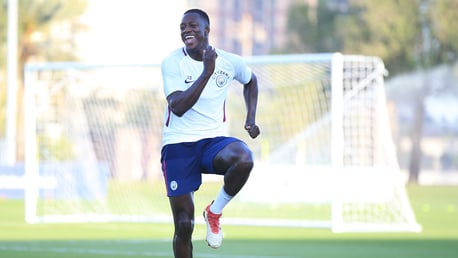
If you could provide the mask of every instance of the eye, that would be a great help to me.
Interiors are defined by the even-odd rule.
[[[186,29],[197,30],[200,28],[200,23],[198,22],[193,22],[185,23],[185,22],[180,24],[180,29],[182,32],[186,30]]]

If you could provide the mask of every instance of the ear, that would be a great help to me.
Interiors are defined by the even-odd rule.
[[[206,37],[207,36],[208,36],[210,32],[210,28],[207,26],[206,25],[204,33]]]

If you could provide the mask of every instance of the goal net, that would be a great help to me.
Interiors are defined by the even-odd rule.
[[[260,88],[257,121],[263,134],[255,140],[249,139],[242,127],[246,112],[241,85],[234,83],[231,87],[227,109],[230,134],[246,141],[254,152],[256,159],[255,167],[247,184],[225,212],[223,223],[238,224],[303,227],[329,227],[335,232],[356,231],[419,231],[402,179],[390,130],[384,92],[384,63],[376,57],[342,55],[338,53],[322,54],[259,56],[247,58],[247,62],[257,76]],[[91,222],[98,221],[171,222],[171,214],[159,165],[162,123],[165,105],[159,64],[140,64],[98,65],[78,63],[27,64],[25,69],[26,149],[25,177],[26,215],[27,222]],[[203,208],[208,201],[217,193],[201,189],[196,194],[196,209]],[[222,178],[204,177],[210,184],[220,185]]]

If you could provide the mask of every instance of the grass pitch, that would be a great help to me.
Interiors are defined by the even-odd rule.
[[[423,227],[422,233],[351,233],[335,234],[326,229],[233,226],[223,225],[225,236],[223,246],[215,251],[206,246],[204,225],[197,224],[194,233],[194,257],[237,258],[297,258],[301,257],[326,258],[369,258],[397,258],[420,257],[454,258],[458,257],[458,186],[408,186],[407,190],[418,221]],[[173,228],[171,224],[105,223],[59,224],[43,224],[29,225],[24,222],[24,202],[16,200],[0,200],[0,258],[96,258],[113,257],[117,258],[148,257],[159,257],[164,258],[173,257],[171,243]]]

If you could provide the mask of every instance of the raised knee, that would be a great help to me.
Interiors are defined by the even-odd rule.
[[[247,171],[251,171],[254,165],[253,157],[251,151],[247,150],[249,151],[245,151],[243,154],[239,155],[239,159],[237,160],[236,165],[237,167],[242,168]]]
[[[253,155],[251,151],[245,144],[238,142],[234,142],[220,152],[215,158],[214,163],[214,167],[219,171],[227,171],[232,170],[248,172],[249,173],[253,167]]]

